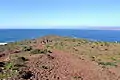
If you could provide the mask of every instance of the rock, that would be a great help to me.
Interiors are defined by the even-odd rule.
[[[16,51],[13,51],[13,53],[20,53],[22,51],[18,50],[14,50]]]
[[[50,59],[54,59],[54,57],[49,54],[46,56]]]
[[[21,78],[26,79],[30,79],[33,75],[31,71],[22,71],[24,72],[20,72],[21,76]]]
[[[0,57],[4,57],[6,55],[4,54],[0,54]]]
[[[0,62],[0,67],[4,67],[5,65],[5,63],[4,62]]]

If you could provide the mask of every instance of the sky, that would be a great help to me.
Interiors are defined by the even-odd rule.
[[[0,0],[0,28],[64,28],[82,28],[101,27],[107,27],[114,26],[112,27],[118,26],[119,28],[120,24],[120,0]]]

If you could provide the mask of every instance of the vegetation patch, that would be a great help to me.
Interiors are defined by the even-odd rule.
[[[44,66],[43,64],[42,68],[45,69],[49,69],[48,66]]]
[[[32,47],[30,46],[23,46],[23,51],[31,51],[32,49]]]
[[[8,79],[8,77],[12,77],[20,75],[19,76],[23,79],[30,79],[33,75],[34,74],[30,71],[25,71],[22,69],[28,68],[33,66],[29,66],[30,64],[25,65],[29,59],[30,59],[30,63],[33,61],[32,58],[31,54],[44,54],[46,60],[46,56],[48,61],[57,60],[56,56],[55,56],[49,53],[54,53],[50,50],[60,50],[67,53],[73,53],[71,54],[80,57],[81,60],[86,60],[86,58],[89,58],[89,60],[96,62],[103,67],[106,67],[113,66],[117,67],[119,65],[120,61],[120,49],[119,51],[120,44],[114,43],[105,42],[91,41],[83,39],[78,39],[65,37],[60,37],[54,38],[54,36],[53,35],[51,40],[51,38],[46,38],[42,40],[42,38],[40,39],[26,40],[18,42],[10,43],[6,44],[8,45],[0,46],[0,58],[3,59],[5,58],[5,61],[7,57],[7,61],[10,59],[10,61],[9,62],[4,62],[0,62],[0,80],[4,79]],[[45,70],[49,70],[52,68],[51,65],[47,65],[48,63],[43,64],[39,65],[38,66],[39,62],[37,63],[35,63],[37,68],[39,67],[40,68],[44,71]],[[75,76],[72,76],[73,80],[83,80],[81,76],[77,75],[73,75]],[[43,48],[45,49],[35,49],[39,47],[39,46]],[[42,44],[41,40],[45,43],[46,44]],[[21,54],[16,54],[16,53],[20,53]],[[25,57],[23,57],[24,56],[22,55],[27,56]],[[34,56],[35,57],[39,55]],[[27,59],[26,57],[28,57],[28,59]],[[21,57],[19,56],[23,56]],[[109,67],[111,68],[113,67]],[[30,46],[31,45],[33,46]],[[43,59],[44,61],[44,58]],[[36,59],[35,60],[36,62]]]
[[[116,63],[112,62],[98,62],[99,65],[108,66],[115,66],[116,67],[117,66]]]
[[[30,79],[33,75],[34,74],[30,71],[21,71],[20,73],[19,71],[20,77],[21,78],[26,79]]]
[[[84,79],[80,76],[74,76],[74,79],[78,80],[78,79],[82,80]]]
[[[7,62],[0,62],[0,79],[9,79],[7,78],[12,77],[18,75],[18,74],[20,70],[20,68],[25,67],[25,61],[27,61],[27,59],[23,57],[18,57],[17,59],[11,60]]]
[[[10,62],[6,62],[4,66],[2,67],[0,67],[1,69],[0,75],[0,79],[7,79],[9,77],[15,76],[17,73],[18,72],[15,68],[15,67],[14,63]]]
[[[7,46],[0,45],[0,52],[1,52],[5,51],[6,47]]]
[[[21,62],[24,62],[29,60],[24,57],[18,57],[17,60]]]
[[[32,54],[43,54],[52,53],[52,51],[45,49],[35,49],[30,52]]]
[[[0,67],[4,67],[5,66],[5,62],[0,62]]]

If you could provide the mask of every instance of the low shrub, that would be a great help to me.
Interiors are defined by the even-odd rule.
[[[29,60],[24,57],[19,57],[13,61],[14,63],[15,69],[17,69],[21,67],[25,67],[25,65],[26,67],[25,62]]]
[[[46,66],[42,66],[43,69],[48,69],[48,67]]]
[[[22,67],[23,67],[27,66],[25,65],[26,61],[27,61],[29,60],[24,57],[19,57],[15,59],[14,59],[9,62],[6,62],[5,64],[5,68],[8,69],[12,69],[17,70]]]
[[[29,60],[24,57],[18,57],[17,60],[21,62],[24,62]]]
[[[110,66],[118,66],[113,62],[98,62],[99,65]]]
[[[7,62],[5,65],[5,69],[10,70],[8,69],[13,69],[14,68],[14,64],[11,62]]]
[[[23,71],[19,72],[21,78],[26,79],[30,79],[33,75],[34,74],[30,71]]]
[[[4,62],[0,62],[0,67],[4,67],[5,65],[5,63]]]
[[[90,57],[92,61],[95,61],[96,59],[96,57],[94,56],[92,56]]]
[[[23,49],[23,51],[31,51],[32,49],[32,47],[30,46],[24,46]]]
[[[52,53],[52,51],[51,50],[47,50],[48,53]]]
[[[46,54],[48,52],[47,49],[36,49],[34,50],[33,50],[29,53],[34,54]]]
[[[74,79],[78,79],[82,80],[84,79],[80,76],[74,76]]]
[[[23,57],[18,57],[17,59],[9,61],[10,62],[0,62],[1,67],[0,68],[0,80],[2,79],[6,79],[5,80],[10,77],[17,75],[20,69],[20,68],[25,67],[25,62],[27,59]]]

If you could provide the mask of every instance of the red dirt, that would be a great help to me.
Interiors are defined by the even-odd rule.
[[[90,61],[86,59],[82,60],[84,59],[79,59],[78,57],[73,55],[69,53],[67,53],[60,51],[55,50],[54,52],[49,55],[48,54],[40,55],[35,55],[31,56],[29,60],[30,60],[27,65],[30,66],[24,69],[25,71],[29,71],[33,72],[33,77],[31,77],[31,80],[119,80],[117,76],[113,73],[106,69],[102,68],[93,62]]]
[[[117,66],[117,67],[113,67],[112,68],[110,67],[102,67],[102,65],[98,65],[98,63],[96,61],[93,61],[89,59],[87,57],[85,57],[85,54],[82,55],[79,55],[80,54],[76,55],[76,54],[80,52],[81,53],[85,51],[83,50],[84,48],[83,47],[78,47],[77,49],[76,47],[72,46],[72,44],[71,45],[66,45],[71,47],[71,49],[73,48],[74,49],[72,53],[72,50],[69,49],[69,47],[68,48],[67,47],[65,51],[64,50],[63,51],[62,50],[60,51],[60,50],[53,50],[58,48],[54,48],[52,49],[52,53],[49,53],[49,54],[29,54],[29,52],[26,52],[27,55],[24,55],[24,51],[22,56],[24,56],[26,59],[28,59],[28,61],[26,61],[26,64],[25,64],[27,67],[24,67],[24,68],[22,67],[22,69],[21,69],[21,66],[20,69],[18,70],[19,73],[19,70],[20,70],[21,73],[18,76],[16,76],[17,74],[11,78],[9,79],[6,79],[6,80],[24,80],[22,76],[23,74],[24,76],[27,75],[28,78],[27,80],[120,80],[120,66]],[[1,53],[0,61],[10,61],[9,57],[11,54],[22,54],[22,52],[21,53],[19,49],[14,49],[10,51],[5,51]],[[48,40],[46,39],[45,41],[42,41],[42,44],[41,41],[38,40],[37,43],[34,44],[30,44],[30,46],[32,46],[33,47],[33,51],[34,49],[45,49],[46,45],[45,44],[52,41],[51,40]],[[88,46],[88,48],[87,49],[85,44],[85,50],[89,50],[89,47],[91,47],[91,46]],[[102,47],[100,47],[100,50],[101,50],[101,48],[103,48],[103,50],[106,49],[106,47],[103,48],[103,46]],[[74,50],[77,52],[77,53],[74,53]],[[113,48],[113,51],[115,51],[116,49],[114,50],[114,48]],[[96,53],[97,50],[95,50],[95,52],[94,53]],[[65,48],[62,45],[63,49]],[[104,54],[104,52],[101,51],[100,53],[102,52]],[[119,46],[118,46],[118,50],[119,50]],[[92,49],[95,49],[94,47]],[[96,48],[96,49],[99,49],[99,48]],[[68,52],[65,52],[65,51],[68,51]],[[85,53],[88,53],[89,51]],[[71,53],[68,53],[68,52],[71,52]],[[68,44],[71,43],[69,42]],[[67,50],[69,49],[70,51]],[[108,52],[108,54],[110,53]],[[111,47],[112,50],[112,47]],[[32,74],[31,74],[32,71]]]

